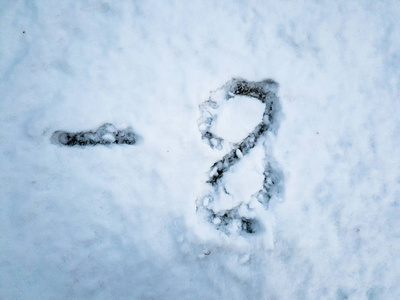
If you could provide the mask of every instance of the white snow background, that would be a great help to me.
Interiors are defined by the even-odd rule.
[[[400,299],[400,2],[396,1],[67,1],[2,0],[0,4],[0,299]],[[272,201],[264,221],[268,228],[263,235],[228,237],[202,221],[195,212],[195,202],[210,166],[223,156],[203,142],[197,126],[200,104],[233,76],[255,81],[271,78],[280,83],[279,94],[284,118],[276,136],[271,137],[274,156],[285,176],[285,195],[282,202]],[[55,130],[78,131],[95,129],[107,121],[122,129],[130,125],[141,138],[140,143],[130,146],[63,147],[49,143]]]

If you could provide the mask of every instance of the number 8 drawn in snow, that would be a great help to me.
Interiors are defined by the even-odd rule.
[[[229,152],[211,166],[206,184],[207,188],[203,196],[197,199],[196,210],[200,213],[218,229],[229,235],[242,232],[249,233],[255,233],[262,229],[262,223],[257,218],[257,205],[253,205],[255,201],[261,204],[266,210],[272,197],[281,195],[283,188],[282,175],[269,152],[269,146],[267,136],[268,132],[276,132],[278,128],[278,114],[280,110],[279,101],[277,94],[278,84],[274,81],[269,79],[257,82],[251,82],[240,79],[232,79],[216,92],[212,93],[209,99],[200,105],[201,115],[199,122],[199,129],[203,138],[211,148],[221,150],[226,144],[224,139],[212,133],[213,123],[218,117],[216,112],[222,101],[243,101],[242,96],[249,97],[261,101],[265,106],[262,119],[258,125],[240,142],[232,144]],[[216,203],[226,194],[230,195],[222,180],[227,171],[236,164],[256,146],[263,137],[266,159],[263,175],[264,177],[261,189],[249,199],[241,199],[238,204],[228,209],[219,207]]]

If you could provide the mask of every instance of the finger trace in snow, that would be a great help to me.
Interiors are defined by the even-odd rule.
[[[51,138],[52,144],[67,146],[87,146],[119,144],[123,144],[132,145],[137,142],[137,135],[129,127],[124,130],[119,130],[113,125],[109,123],[106,123],[101,126],[95,131],[83,131],[75,133],[72,133],[64,131],[58,131],[54,132]]]
[[[224,148],[225,140],[212,132],[213,124],[217,117],[217,108],[224,104],[221,100],[232,101],[244,100],[248,98],[256,99],[266,105],[260,123],[240,142],[234,143],[229,152],[223,158],[212,165],[209,172],[209,179],[205,182],[208,186],[204,196],[197,199],[197,211],[205,214],[207,219],[218,229],[229,235],[242,232],[255,233],[263,228],[262,224],[256,217],[251,217],[254,205],[250,205],[250,199],[231,199],[235,197],[227,188],[229,184],[222,180],[228,170],[233,171],[233,167],[257,145],[260,139],[269,131],[276,132],[278,126],[277,115],[280,110],[277,94],[278,84],[274,81],[269,79],[257,82],[249,82],[242,79],[232,79],[220,89],[212,93],[209,99],[200,105],[201,117],[198,125],[203,138],[211,147],[220,150]],[[264,168],[262,188],[251,197],[260,203],[267,209],[269,202],[274,195],[281,194],[283,187],[282,175],[269,153],[268,158]],[[216,202],[225,203],[232,203],[233,207],[229,209],[221,209],[221,205],[215,205]]]

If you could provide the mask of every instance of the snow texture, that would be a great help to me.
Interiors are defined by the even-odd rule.
[[[377,1],[291,1],[199,1],[118,1],[98,0],[76,1],[2,0],[0,9],[0,299],[400,299],[400,52],[400,6],[397,0]],[[217,230],[224,219],[206,220],[196,208],[197,201],[209,188],[214,194],[208,171],[260,124],[265,105],[250,95],[235,95],[218,108],[210,132],[220,138],[209,145],[198,122],[202,115],[199,106],[234,77],[256,83],[268,78],[280,84],[275,96],[279,98],[278,130],[268,130],[245,156],[239,148],[234,154],[240,159],[225,171],[218,185],[227,189],[217,201],[207,203],[215,213],[226,211],[230,224],[240,230]],[[67,133],[94,132],[104,124],[113,124],[112,130],[101,136],[109,145],[67,147],[51,139],[54,133],[61,130]],[[282,182],[281,197],[272,197],[267,207],[252,197],[262,186],[267,168],[275,171]],[[135,135],[135,145],[112,143],[116,131],[128,129]]]

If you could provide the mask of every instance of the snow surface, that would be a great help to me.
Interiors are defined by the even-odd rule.
[[[211,129],[217,136],[222,137],[228,141],[233,143],[237,143],[241,141],[262,121],[265,105],[258,100],[253,98],[242,96],[236,96],[226,101],[221,101],[219,107],[214,111],[217,117]]]
[[[400,77],[400,6],[398,1],[102,1],[64,1],[4,0],[0,5],[0,299],[396,299],[400,297]],[[207,177],[209,167],[223,155],[203,142],[197,125],[199,105],[233,76],[255,81],[271,77],[280,84],[279,95],[284,116],[276,136],[270,135],[272,151],[285,177],[284,201],[272,201],[264,216],[265,233],[247,236],[227,236],[202,221],[195,212],[195,202]],[[54,131],[61,130],[72,132],[95,129],[110,122],[120,129],[130,127],[142,138],[137,144],[87,147],[63,147],[49,142]],[[260,164],[257,154],[250,164]]]

